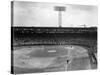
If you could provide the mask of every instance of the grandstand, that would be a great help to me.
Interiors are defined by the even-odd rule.
[[[48,27],[47,28],[45,27],[12,27],[12,33],[14,37],[13,40],[13,45],[34,45],[45,44],[49,44],[54,45],[52,44],[58,45],[56,44],[60,45],[59,44],[61,45],[68,44],[77,44],[81,45],[79,44],[88,45],[96,45],[97,35],[97,28],[60,28],[50,27],[52,28]]]

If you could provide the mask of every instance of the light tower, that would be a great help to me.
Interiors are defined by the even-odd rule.
[[[64,6],[55,6],[55,11],[58,11],[58,22],[60,28],[62,25],[62,11],[65,11],[66,10]]]

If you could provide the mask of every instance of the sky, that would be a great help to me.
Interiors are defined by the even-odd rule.
[[[18,26],[33,27],[33,26],[36,27],[57,27],[59,26],[58,17],[59,17],[58,15],[58,11],[55,11],[55,6],[62,6],[66,8],[66,10],[61,12],[62,14],[62,21],[61,19],[62,23],[62,27],[83,27],[83,25],[86,25],[87,27],[96,26],[98,25],[98,8],[95,6],[86,5],[82,5],[66,4],[60,4],[56,3],[58,4],[53,3],[33,2],[18,1],[14,1],[13,6],[14,10],[13,8],[13,26]]]

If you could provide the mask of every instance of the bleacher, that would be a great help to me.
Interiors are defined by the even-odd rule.
[[[67,44],[72,45],[72,44],[83,45],[92,46],[97,45],[97,28],[54,28],[52,27],[50,28],[46,27],[48,28],[44,27],[45,28],[41,27],[35,27],[37,28],[33,27],[34,28],[30,27],[31,28],[27,27],[29,28],[25,27],[12,27],[12,32],[13,36],[12,34],[13,38],[12,36],[13,40],[13,46],[26,45],[69,45]],[[60,31],[61,29],[61,33]]]
[[[92,46],[97,45],[96,40],[88,39],[77,38],[73,39],[75,38],[69,38],[64,37],[60,38],[17,38],[13,41],[13,45],[73,45],[71,44],[76,45],[74,44],[78,45],[83,44],[81,45],[86,45],[90,46],[91,45]]]

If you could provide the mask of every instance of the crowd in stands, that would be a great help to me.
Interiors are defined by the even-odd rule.
[[[81,44],[91,46],[89,45],[93,46],[97,44],[96,40],[84,38],[77,38],[71,37],[73,38],[69,37],[71,38],[63,37],[23,37],[25,38],[21,37],[23,38],[19,37],[21,38],[14,38],[13,43],[14,47],[16,45],[39,45],[40,43],[40,45],[44,44],[47,45],[45,44],[55,45],[59,45],[72,44],[79,44],[80,45]]]

